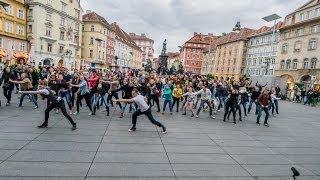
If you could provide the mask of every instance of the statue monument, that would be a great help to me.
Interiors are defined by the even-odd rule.
[[[167,39],[165,39],[165,41],[163,43],[162,52],[161,50],[161,55],[159,57],[159,64],[158,73],[163,74],[167,74],[168,70],[168,61],[167,63],[168,55],[166,54],[167,48]]]

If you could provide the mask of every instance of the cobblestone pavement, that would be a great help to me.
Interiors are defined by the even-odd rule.
[[[73,116],[78,124],[78,130],[71,132],[69,122],[59,114],[51,113],[49,129],[39,129],[35,127],[42,122],[44,105],[34,111],[29,101],[24,102],[25,106],[20,109],[16,108],[17,101],[16,96],[12,106],[0,108],[0,179],[50,179],[173,179],[205,179],[246,180],[255,179],[268,180],[289,179],[291,175],[290,167],[294,166],[300,171],[302,180],[320,179],[320,109],[287,102],[280,102],[280,116],[270,118],[270,128],[255,125],[255,115],[250,115],[241,122],[235,125],[230,122],[222,123],[222,112],[218,112],[216,120],[210,119],[208,113],[202,113],[198,119],[176,113],[172,115],[154,113],[156,118],[167,126],[168,134],[162,134],[160,129],[155,127],[142,116],[138,120],[137,132],[131,133],[127,131],[131,123],[130,114],[126,113],[123,119],[118,119],[119,113],[113,108],[110,117],[106,117],[105,113],[99,113],[95,116],[89,116],[85,107],[79,116]]]

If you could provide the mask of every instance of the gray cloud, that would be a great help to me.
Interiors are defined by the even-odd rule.
[[[82,0],[82,5],[84,10],[90,9],[105,17],[110,22],[118,22],[126,32],[145,33],[155,40],[155,47],[158,54],[161,50],[162,42],[166,37],[168,40],[168,51],[177,51],[179,46],[192,36],[194,32],[221,34],[223,32],[229,32],[233,27],[237,20],[240,20],[243,27],[258,28],[264,25],[272,26],[272,24],[264,22],[261,18],[272,13],[276,13],[283,17],[296,9],[305,3],[300,0],[241,0],[151,0]]]

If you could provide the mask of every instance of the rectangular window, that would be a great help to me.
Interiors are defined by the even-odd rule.
[[[286,39],[290,38],[290,32],[288,31],[284,33],[284,38]]]
[[[52,52],[52,45],[53,44],[49,43],[47,45],[47,52]]]
[[[303,28],[300,28],[296,30],[296,36],[298,37],[303,35]]]
[[[24,34],[24,26],[18,25],[17,28],[17,34],[23,36]]]
[[[65,32],[64,31],[60,31],[60,40],[65,40]]]
[[[20,42],[19,45],[19,51],[25,51],[25,48],[26,44],[22,42]]]
[[[4,47],[3,46],[3,40],[0,36],[0,48]]]
[[[11,33],[13,33],[13,22],[9,21],[7,21],[6,24],[6,32]]]
[[[48,26],[46,28],[46,36],[52,37],[51,36],[51,32],[52,28]]]
[[[20,9],[18,11],[18,18],[23,19],[24,19],[24,11]]]
[[[46,15],[46,19],[47,21],[51,21],[52,19],[52,14],[51,13],[47,13]]]
[[[309,42],[309,48],[308,46],[309,50],[315,50],[317,47],[317,40],[315,39],[311,39]]]
[[[10,15],[13,15],[12,6],[10,5],[8,6],[6,6],[5,9],[6,13]]]
[[[33,29],[31,24],[29,25],[28,26],[28,32],[31,33],[32,33],[33,30],[31,29]]]
[[[33,9],[29,9],[29,15],[27,16],[32,17],[33,17]]]
[[[92,45],[94,44],[94,38],[92,37],[90,37],[90,41],[89,44]]]
[[[65,17],[61,17],[61,20],[60,25],[64,27],[65,27],[66,23],[66,21]]]
[[[66,12],[66,8],[67,4],[63,3],[62,4],[62,12]]]
[[[316,25],[312,25],[314,26],[311,26],[311,33],[317,33],[318,31],[318,27],[320,26]]]
[[[95,26],[93,25],[91,25],[91,30],[92,32],[95,31]]]
[[[90,50],[89,55],[90,58],[94,57],[93,56],[93,50]]]
[[[60,46],[59,49],[59,53],[62,54],[64,53],[64,46]]]

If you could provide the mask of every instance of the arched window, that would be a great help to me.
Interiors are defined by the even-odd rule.
[[[298,64],[298,60],[296,59],[294,59],[293,62],[293,69],[297,69]]]
[[[291,60],[287,60],[286,63],[286,69],[291,69]]]
[[[282,53],[287,53],[288,51],[288,45],[289,47],[288,43],[286,43],[282,45]]]
[[[284,69],[285,65],[285,60],[282,60],[280,65],[280,69]]]
[[[310,68],[312,69],[316,69],[317,58],[313,58],[311,61]]]
[[[303,62],[303,67],[304,69],[308,69],[309,67],[309,59],[307,58],[305,58]]]

